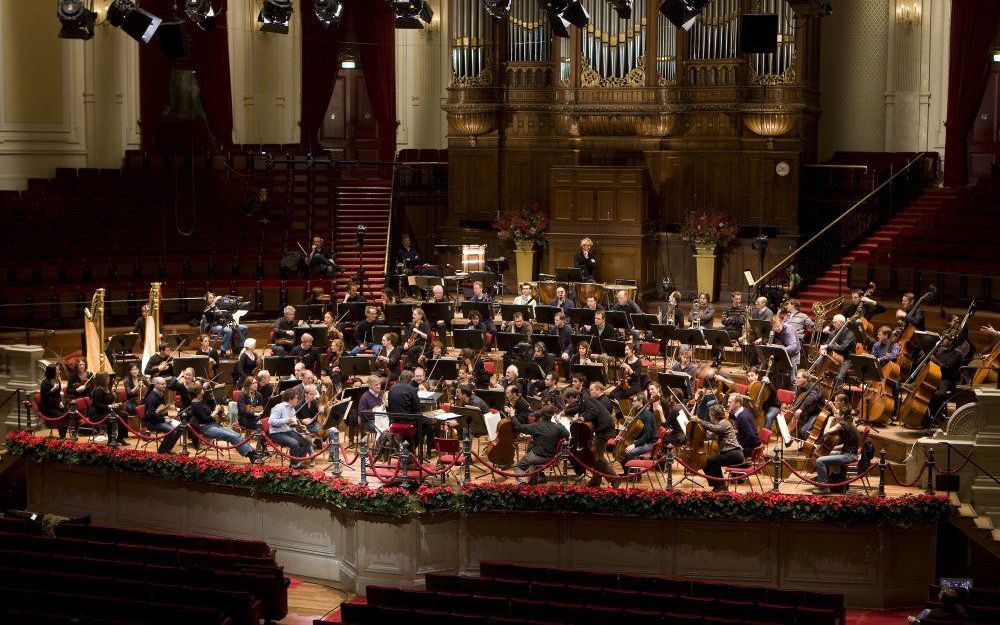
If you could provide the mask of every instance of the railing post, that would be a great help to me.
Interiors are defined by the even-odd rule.
[[[410,484],[408,479],[409,463],[410,457],[409,442],[403,440],[399,462],[402,475],[402,479],[400,486],[405,489],[410,489]]]
[[[335,477],[340,477],[343,473],[340,460],[340,435],[339,430],[335,427],[328,429],[328,435],[330,439],[329,455],[329,459],[331,463],[331,472]]]
[[[107,429],[108,440],[107,445],[112,448],[116,448],[120,446],[118,439],[118,419],[117,415],[112,413],[107,416],[111,423]]]
[[[674,460],[673,451],[673,443],[668,443],[666,448],[665,457],[666,489],[671,491],[673,488],[673,483],[672,468]]]
[[[772,492],[779,492],[782,479],[782,463],[783,449],[779,444],[774,448],[773,471],[773,479]]]
[[[462,443],[463,463],[463,483],[469,483],[471,480],[471,438],[469,432],[469,427],[466,426]]]
[[[887,462],[887,452],[884,448],[880,451],[879,470],[879,474],[878,497],[886,497],[885,486],[885,481]]]
[[[256,452],[262,457],[267,454],[264,440],[264,434],[262,426],[259,426],[255,432],[256,448]]]
[[[368,445],[366,436],[362,433],[359,442],[359,447],[358,452],[360,460],[360,484],[366,486],[368,485],[367,475]]]
[[[78,420],[79,414],[74,405],[74,409],[68,413],[70,421],[67,436],[68,440],[76,441],[78,437]]]
[[[927,469],[927,482],[925,492],[926,494],[930,495],[934,493],[934,473],[936,464],[935,459],[935,449],[931,446],[928,450]]]
[[[187,447],[188,435],[188,426],[186,422],[182,422],[181,424],[177,426],[180,430],[182,447],[179,455],[184,456],[190,455]]]
[[[561,482],[563,487],[567,487],[568,483],[569,459],[570,454],[569,449],[569,445],[564,443],[560,451],[560,455],[562,462],[562,477]]]

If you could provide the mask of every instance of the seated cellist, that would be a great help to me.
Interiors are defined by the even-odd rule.
[[[564,427],[552,420],[555,411],[552,406],[544,406],[541,411],[539,420],[530,424],[516,420],[512,422],[516,433],[529,435],[533,438],[527,451],[514,466],[514,472],[520,475],[551,462],[558,452],[560,444],[569,435]],[[529,478],[531,483],[537,483],[540,473]],[[523,482],[522,478],[518,478],[518,482]]]
[[[691,421],[700,423],[706,430],[715,435],[718,441],[719,451],[717,455],[708,457],[705,469],[705,474],[718,478],[723,478],[722,468],[741,464],[745,461],[743,452],[737,437],[736,430],[733,425],[726,417],[726,412],[722,405],[716,404],[709,409],[709,420],[700,420],[697,415],[691,415]],[[728,490],[726,482],[717,481],[712,483],[712,491],[719,492]]]
[[[839,451],[836,446],[831,453],[817,459],[815,481],[825,484],[829,483],[829,472],[831,467],[839,467],[857,460],[857,454],[860,441],[859,432],[853,423],[853,419],[850,409],[846,404],[847,396],[840,393],[835,400],[834,414],[836,421],[831,427],[826,430],[826,436],[837,435],[839,440]],[[826,494],[830,492],[825,486],[811,488],[813,493],[820,494]]]

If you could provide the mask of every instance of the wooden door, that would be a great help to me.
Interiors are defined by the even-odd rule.
[[[378,128],[368,95],[363,73],[358,69],[340,69],[333,94],[323,123],[322,140],[323,145],[332,151],[332,157],[347,160],[377,160],[378,152]]]
[[[990,177],[994,168],[1000,165],[1000,123],[997,118],[1000,114],[1000,63],[992,63],[987,86],[981,105],[969,136],[968,168],[971,184],[975,184],[979,178]]]

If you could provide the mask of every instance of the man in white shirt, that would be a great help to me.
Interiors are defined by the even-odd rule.
[[[298,395],[289,389],[281,393],[282,402],[273,407],[268,419],[269,433],[271,440],[281,446],[288,447],[290,455],[296,458],[304,458],[309,455],[311,448],[309,441],[293,429],[298,421],[295,408],[299,401]],[[291,464],[291,468],[296,469],[303,467],[303,461],[294,459]]]

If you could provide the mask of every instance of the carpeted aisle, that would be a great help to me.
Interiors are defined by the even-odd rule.
[[[916,615],[921,610],[918,608],[907,610],[861,610],[851,609],[847,610],[846,619],[846,625],[894,625],[905,624],[907,621],[907,616]]]

